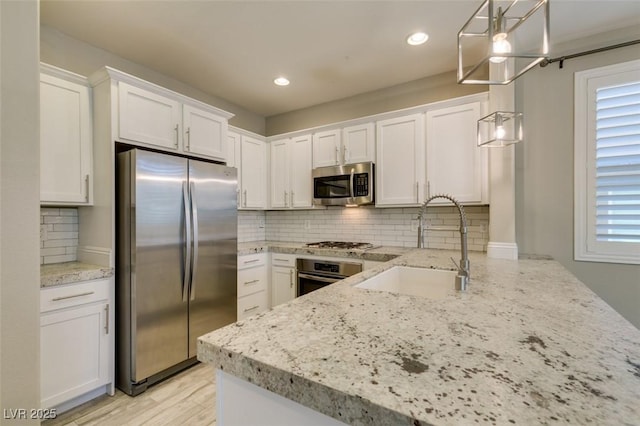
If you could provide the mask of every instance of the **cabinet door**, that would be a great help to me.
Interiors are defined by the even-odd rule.
[[[227,155],[227,135],[228,125],[227,120],[217,115],[205,110],[189,105],[183,105],[183,112],[184,140],[184,151],[224,161]]]
[[[257,139],[245,136],[242,136],[241,143],[241,181],[242,185],[241,190],[241,207],[249,209],[262,209],[266,208],[267,175],[266,172],[266,143]]]
[[[289,138],[270,142],[270,190],[271,208],[290,208],[289,172],[290,168],[289,152],[290,142]]]
[[[340,155],[339,149],[340,145],[340,130],[331,130],[327,131],[319,132],[313,135],[313,168],[318,167],[338,165],[340,161],[339,157]]]
[[[40,368],[41,374],[41,408],[49,408],[95,389],[109,382],[109,340],[110,326],[108,321],[109,311],[109,303],[97,303],[64,310],[53,311],[41,314],[40,338],[41,342]]]
[[[290,182],[290,199],[289,207],[300,208],[312,207],[313,190],[312,187],[312,138],[310,134],[291,138],[290,147],[290,166],[291,170],[289,182]]]
[[[273,307],[291,300],[295,298],[295,270],[292,268],[272,266],[272,278],[271,282],[272,288],[272,301],[271,306]]]
[[[181,104],[178,102],[147,90],[132,86],[123,82],[119,82],[119,137],[126,140],[160,147],[165,150],[176,151],[180,150],[181,136],[181,131],[179,127],[181,122]]]
[[[241,138],[240,134],[233,132],[229,131],[227,134],[227,149],[226,162],[227,166],[232,167],[239,168],[240,164],[240,143]]]
[[[407,205],[416,205],[423,201],[425,176],[424,161],[424,114],[414,114],[412,115],[379,121],[376,124],[377,141],[376,146],[376,206]]]
[[[429,196],[442,193],[451,195],[462,203],[482,203],[483,175],[482,159],[483,155],[482,148],[477,147],[477,120],[481,117],[480,101],[466,104],[428,111],[426,116],[427,124],[427,185]]]
[[[373,161],[375,160],[375,137],[374,139],[375,128],[373,123],[366,123],[366,124],[351,126],[343,128],[342,133],[342,153],[344,164]]]
[[[40,81],[40,197],[41,203],[83,205],[91,203],[92,137],[90,94],[88,87],[42,73]]]

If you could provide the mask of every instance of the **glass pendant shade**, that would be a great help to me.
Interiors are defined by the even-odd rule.
[[[523,137],[523,114],[514,112],[497,111],[478,120],[477,133],[478,146],[495,147],[502,147],[514,144],[522,141]]]
[[[458,33],[458,84],[508,84],[549,56],[549,0],[485,0],[479,8]]]

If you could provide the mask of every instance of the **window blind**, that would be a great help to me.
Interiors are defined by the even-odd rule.
[[[598,88],[596,95],[596,240],[601,241],[640,243],[640,81],[632,83]]]

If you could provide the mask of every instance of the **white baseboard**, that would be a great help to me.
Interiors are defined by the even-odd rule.
[[[112,251],[106,248],[90,246],[83,246],[77,248],[77,257],[80,262],[92,264],[107,267],[113,267]]]
[[[517,260],[518,258],[518,248],[516,243],[489,242],[487,248],[487,257],[492,258],[508,259]]]

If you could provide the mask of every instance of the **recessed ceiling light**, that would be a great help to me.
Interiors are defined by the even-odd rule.
[[[424,43],[428,40],[429,37],[427,33],[421,32],[416,32],[407,37],[407,40],[406,40],[409,45],[420,45]]]
[[[287,78],[283,77],[279,77],[273,80],[276,85],[282,86],[286,86],[290,84],[290,82]]]

